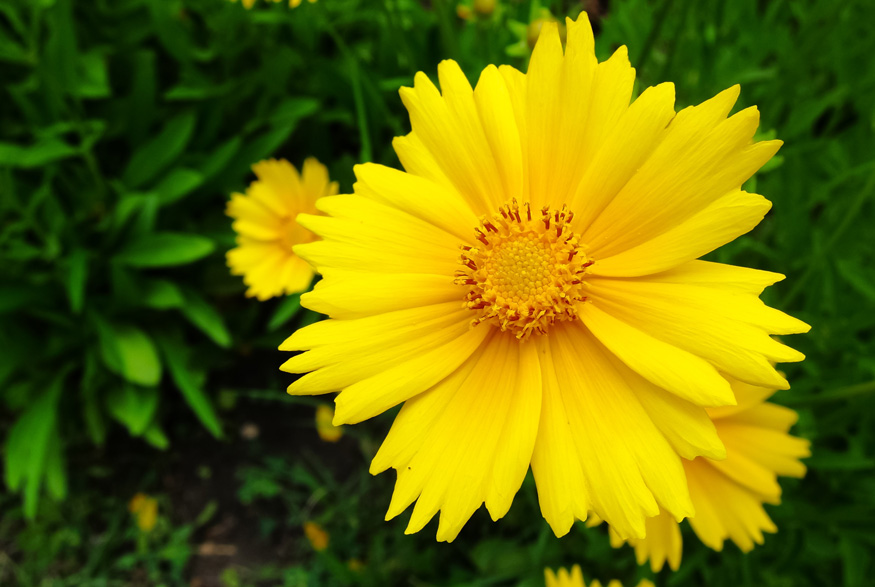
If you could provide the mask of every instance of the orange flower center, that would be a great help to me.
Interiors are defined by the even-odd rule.
[[[457,271],[455,283],[469,287],[464,305],[478,314],[472,324],[492,323],[503,331],[511,331],[519,340],[524,340],[534,333],[544,333],[556,320],[570,320],[577,316],[575,305],[585,299],[582,290],[582,277],[592,263],[580,248],[578,236],[570,229],[573,213],[564,208],[555,212],[548,207],[533,215],[529,203],[519,206],[516,201],[500,208],[498,213],[481,219],[481,226],[475,229],[476,237],[480,244],[476,246],[462,245],[461,259],[462,269]]]

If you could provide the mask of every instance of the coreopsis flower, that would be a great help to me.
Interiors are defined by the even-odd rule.
[[[305,536],[315,551],[321,551],[327,549],[330,541],[330,535],[319,524],[309,521],[304,523],[303,528]]]
[[[282,370],[305,374],[289,386],[289,394],[319,394],[337,391],[335,424],[355,424],[404,403],[370,469],[373,474],[396,468],[397,480],[387,517],[395,517],[416,501],[406,532],[418,532],[440,510],[437,539],[451,541],[482,503],[495,520],[505,515],[531,464],[544,517],[560,537],[592,510],[624,537],[644,537],[646,519],[667,510],[677,521],[694,513],[681,458],[722,458],[726,452],[704,407],[736,404],[726,375],[760,386],[789,387],[770,361],[800,361],[804,356],[769,336],[807,331],[808,325],[764,305],[757,296],[782,275],[695,259],[754,228],[771,204],[739,187],[780,148],[780,141],[751,142],[759,120],[755,107],[726,118],[738,95],[737,86],[700,105],[675,112],[672,84],[647,89],[630,105],[635,75],[623,46],[606,62],[597,63],[591,28],[585,15],[569,23],[565,54],[555,22],[545,24],[526,74],[507,66],[485,68],[474,90],[455,61],[443,61],[438,68],[441,91],[422,73],[400,95],[411,117],[412,133],[394,140],[395,149],[406,171],[370,164],[357,166],[354,194],[321,199],[316,205],[326,216],[299,215],[298,222],[325,239],[295,247],[324,277],[301,303],[331,318],[297,331],[279,348],[303,352],[284,363]]]
[[[134,515],[137,526],[141,532],[148,533],[152,531],[156,525],[158,505],[156,499],[144,493],[137,493],[130,501],[128,505],[129,512]]]
[[[732,386],[738,405],[707,409],[727,450],[727,459],[720,461],[698,458],[684,463],[695,513],[688,521],[702,542],[720,552],[726,539],[730,539],[744,552],[749,552],[755,544],[763,544],[763,532],[773,533],[778,530],[763,507],[763,503],[780,504],[781,491],[777,476],[803,477],[807,468],[798,460],[810,456],[809,441],[787,434],[797,419],[796,411],[767,401],[774,391],[733,381]],[[645,539],[629,539],[640,565],[649,559],[652,570],[657,573],[667,561],[672,569],[677,570],[681,561],[682,539],[678,523],[663,510],[657,517],[647,519]],[[611,531],[612,544],[617,547],[623,544],[623,540]]]
[[[337,194],[338,184],[329,180],[327,169],[313,157],[304,161],[301,175],[288,161],[271,159],[257,163],[251,167],[258,179],[250,184],[245,194],[234,193],[227,206],[227,215],[235,219],[232,226],[237,234],[237,247],[227,252],[227,263],[233,275],[241,275],[248,288],[246,295],[262,301],[277,296],[298,293],[307,289],[314,275],[313,269],[293,252],[294,245],[310,242],[316,238],[313,234],[295,222],[296,215],[303,212],[317,213],[316,202],[320,197]]]
[[[570,573],[565,568],[560,568],[555,574],[552,569],[545,569],[545,581],[546,587],[586,587],[582,573],[579,565],[574,565]],[[643,578],[636,587],[654,587],[652,582]],[[613,580],[608,583],[607,587],[622,587],[622,585],[618,580]],[[601,587],[601,583],[597,580],[594,580],[589,583],[589,587]]]

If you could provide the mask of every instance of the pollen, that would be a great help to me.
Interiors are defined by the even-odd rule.
[[[547,207],[533,214],[529,203],[518,204],[515,199],[490,217],[482,217],[480,226],[475,229],[477,246],[462,245],[460,260],[462,267],[456,274],[455,283],[468,288],[464,302],[465,306],[476,313],[473,324],[490,323],[504,331],[510,331],[520,340],[546,332],[555,321],[575,319],[577,315],[576,305],[586,299],[583,293],[583,277],[592,263],[583,252],[578,236],[571,229],[573,213],[565,207],[555,211]]]

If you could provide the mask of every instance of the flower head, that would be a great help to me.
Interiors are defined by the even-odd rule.
[[[306,521],[303,526],[304,533],[314,550],[321,551],[327,549],[330,541],[330,536],[327,531],[322,528],[319,524],[311,521]]]
[[[777,481],[777,476],[803,477],[807,468],[798,460],[810,456],[809,441],[788,435],[789,428],[798,420],[795,411],[766,401],[774,391],[733,381],[732,386],[738,405],[707,409],[727,450],[726,460],[718,461],[701,458],[684,462],[692,501],[696,514],[688,520],[701,541],[715,550],[722,550],[725,539],[731,539],[744,553],[763,542],[763,532],[774,533],[777,529],[763,507],[763,503],[780,504],[781,489]],[[662,512],[657,517],[647,519],[646,538],[628,540],[634,546],[639,565],[649,559],[653,571],[658,572],[666,562],[676,571],[681,561],[682,541],[678,525],[668,514]],[[624,541],[612,533],[612,543],[616,548]]]
[[[338,442],[343,435],[343,430],[341,426],[335,426],[332,422],[334,415],[334,411],[332,407],[327,405],[321,404],[316,409],[315,420],[317,432],[320,438],[325,442]]]
[[[580,566],[574,565],[570,573],[564,568],[560,568],[556,573],[551,569],[545,569],[545,581],[546,587],[586,587]],[[653,587],[653,583],[643,578],[636,587]],[[621,583],[617,580],[613,580],[608,583],[607,587],[622,587]],[[601,583],[597,580],[594,580],[589,583],[589,587],[601,587]]]
[[[327,169],[312,157],[305,161],[301,175],[288,161],[271,159],[252,165],[258,179],[250,184],[245,194],[234,193],[227,207],[227,214],[235,220],[232,226],[237,233],[237,247],[227,253],[227,262],[233,275],[243,275],[244,283],[250,287],[245,294],[261,301],[277,296],[301,292],[308,288],[314,274],[312,268],[292,251],[295,245],[312,241],[316,236],[295,222],[298,213],[317,213],[315,204],[320,197],[337,194],[338,184],[329,181]]]
[[[128,505],[129,512],[134,515],[137,526],[142,532],[148,533],[152,531],[156,525],[157,519],[158,504],[156,499],[144,493],[137,493],[130,501]]]
[[[807,331],[805,324],[763,304],[757,296],[782,275],[695,260],[756,226],[771,204],[739,187],[779,149],[780,141],[751,142],[759,120],[755,107],[726,118],[739,93],[735,86],[701,105],[675,112],[672,84],[647,89],[630,105],[635,75],[622,48],[602,64],[595,59],[592,30],[585,15],[567,23],[568,39],[564,53],[556,23],[545,23],[526,74],[508,66],[485,68],[474,90],[456,63],[445,60],[438,68],[441,91],[422,73],[400,95],[411,117],[412,133],[394,140],[395,149],[406,171],[369,164],[357,166],[354,194],[322,199],[316,205],[326,216],[300,215],[298,221],[324,239],[295,247],[324,277],[301,302],[331,319],[298,330],[279,348],[300,353],[281,368],[304,375],[288,387],[293,395],[337,392],[335,424],[357,423],[405,403],[370,468],[373,473],[396,468],[397,482],[387,516],[394,517],[416,502],[406,531],[417,532],[440,510],[438,540],[453,540],[469,518],[483,503],[494,520],[504,516],[531,465],[543,514],[558,536],[591,511],[608,521],[622,537],[644,537],[646,519],[666,510],[678,521],[694,513],[681,458],[723,458],[726,452],[704,407],[736,404],[727,376],[762,386],[789,387],[769,361],[798,361],[804,357],[769,335]]]

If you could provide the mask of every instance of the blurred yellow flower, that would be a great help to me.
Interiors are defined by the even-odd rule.
[[[241,0],[242,5],[247,9],[251,9],[255,4],[257,0]],[[289,0],[289,7],[295,8],[299,6],[302,2],[302,0]],[[285,0],[265,0],[267,1],[271,1],[275,3],[279,3]],[[308,0],[309,3],[314,3],[318,0]],[[229,0],[232,2],[236,2],[238,0]]]
[[[333,425],[332,421],[334,417],[334,409],[328,405],[322,404],[317,407],[315,417],[317,433],[323,441],[330,442],[337,442],[343,435],[343,431],[342,426],[337,426]]]
[[[235,219],[232,226],[237,233],[237,247],[227,252],[227,262],[232,274],[243,276],[244,283],[249,286],[246,295],[262,301],[275,296],[297,293],[307,289],[314,275],[313,268],[294,254],[292,246],[313,241],[316,237],[294,220],[299,213],[317,213],[315,205],[319,198],[337,193],[337,183],[329,180],[327,169],[314,158],[308,158],[304,163],[301,175],[288,161],[273,159],[259,162],[252,167],[258,179],[250,184],[245,194],[234,193],[227,207],[227,215]]]
[[[137,493],[130,501],[128,505],[129,512],[134,514],[137,526],[142,532],[151,532],[156,524],[157,518],[157,500],[143,493]]]
[[[797,419],[796,411],[766,401],[775,391],[732,380],[732,388],[738,401],[737,405],[707,409],[727,450],[726,460],[718,461],[701,458],[683,462],[696,514],[688,519],[694,531],[703,543],[718,551],[722,550],[725,539],[730,539],[744,552],[748,552],[757,544],[763,544],[763,532],[774,533],[777,529],[763,507],[763,503],[780,504],[781,488],[777,481],[777,476],[803,477],[807,468],[798,460],[810,456],[809,441],[787,434]],[[645,539],[631,538],[627,541],[634,546],[638,563],[642,564],[649,559],[652,570],[657,573],[667,561],[672,570],[677,570],[681,561],[682,541],[678,523],[664,510],[659,515],[647,520]],[[624,541],[612,531],[611,541],[615,547],[622,545]]]
[[[587,16],[575,21],[568,20],[568,47],[563,51],[557,23],[545,23],[526,74],[507,66],[486,68],[473,89],[457,63],[445,60],[437,67],[442,92],[422,73],[400,95],[411,117],[412,132],[393,143],[406,172],[372,164],[357,165],[354,194],[321,199],[316,205],[326,216],[299,215],[298,222],[324,239],[294,248],[324,276],[313,291],[301,297],[302,304],[331,318],[298,330],[279,348],[301,352],[282,365],[284,371],[304,374],[288,387],[289,394],[338,394],[334,424],[357,423],[404,404],[370,467],[372,474],[395,468],[398,476],[387,516],[393,518],[415,503],[406,532],[418,532],[440,511],[437,539],[450,542],[483,503],[495,521],[506,514],[531,464],[544,517],[559,537],[591,511],[608,521],[623,538],[645,536],[645,520],[667,509],[678,521],[694,513],[681,458],[724,458],[725,450],[704,408],[736,403],[726,375],[771,388],[790,387],[769,361],[801,361],[805,356],[769,336],[808,331],[808,325],[762,303],[758,295],[782,275],[695,259],[751,230],[771,207],[765,198],[739,189],[780,148],[780,141],[752,142],[760,117],[753,107],[727,118],[739,94],[737,85],[698,106],[675,112],[673,84],[647,88],[630,104],[635,78],[624,47],[599,64]]]
[[[546,587],[586,587],[580,566],[574,565],[570,573],[565,568],[560,568],[555,574],[552,569],[545,569],[545,579]],[[636,587],[653,587],[653,583],[643,578]],[[618,580],[613,580],[608,583],[607,587],[622,587],[622,585]],[[601,583],[597,580],[594,580],[589,583],[589,587],[601,587]]]
[[[364,569],[365,565],[361,560],[353,558],[348,561],[347,566],[351,571],[355,572],[359,572]]]
[[[315,551],[323,551],[328,547],[330,539],[330,535],[319,525],[312,521],[304,522],[303,529],[306,537]]]

